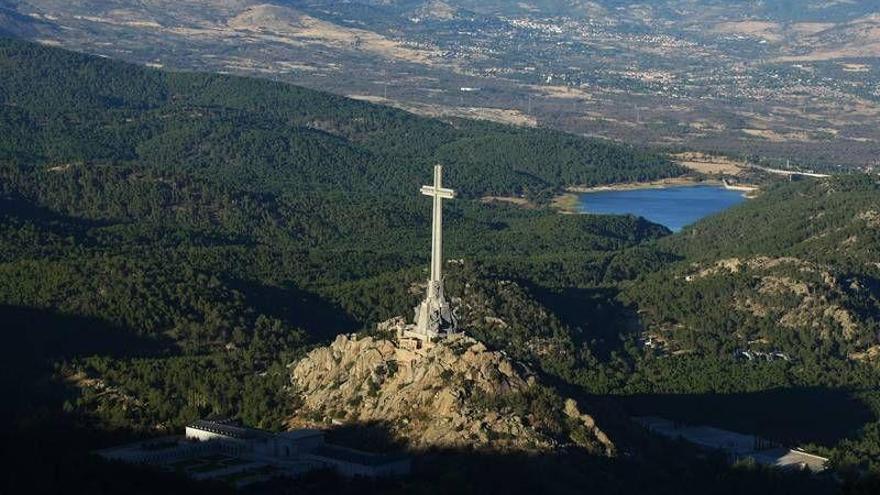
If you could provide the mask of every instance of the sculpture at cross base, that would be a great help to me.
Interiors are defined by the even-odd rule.
[[[453,334],[457,331],[457,323],[456,318],[444,294],[442,274],[443,258],[442,253],[442,199],[454,199],[455,191],[442,187],[442,165],[436,165],[434,169],[434,184],[430,186],[422,186],[421,193],[433,198],[432,241],[431,268],[428,282],[426,298],[415,309],[415,328],[408,333],[424,338],[444,337]]]

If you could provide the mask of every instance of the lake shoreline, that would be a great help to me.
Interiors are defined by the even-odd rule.
[[[580,214],[584,213],[580,209],[580,202],[578,193],[569,192],[571,193],[566,193],[556,196],[551,203],[551,207],[555,209],[562,214]]]
[[[745,198],[750,199],[754,197],[754,193],[760,189],[756,186],[746,185],[732,185],[723,180],[717,179],[707,179],[690,176],[683,176],[644,182],[617,183],[597,186],[570,186],[565,188],[565,192],[556,196],[550,205],[563,214],[583,214],[580,204],[580,195],[600,192],[644,190],[649,189],[664,189],[678,187],[703,186],[722,187],[727,190],[742,191]]]
[[[672,185],[667,184],[663,187],[592,188],[588,193],[569,193],[564,199],[560,199],[555,203],[569,212],[593,215],[632,215],[666,227],[675,232],[706,217],[720,212],[748,200],[746,193],[727,184],[715,184],[704,181],[698,184],[689,183]]]
[[[689,176],[681,176],[645,182],[634,182],[618,183],[596,186],[570,186],[565,188],[566,193],[572,193],[579,194],[596,192],[617,191],[623,191],[645,189],[658,189],[674,187],[705,185],[710,186],[725,186],[724,181],[716,179],[705,179]]]

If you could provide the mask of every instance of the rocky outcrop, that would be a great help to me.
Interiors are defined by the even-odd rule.
[[[462,336],[414,350],[401,347],[395,340],[340,335],[330,346],[316,349],[292,367],[292,382],[302,403],[290,425],[313,426],[380,422],[388,426],[395,437],[416,449],[439,447],[540,451],[576,444],[598,453],[612,455],[614,446],[589,415],[582,413],[573,400],[566,401],[539,383],[535,374],[526,367],[507,358],[503,353],[489,351],[481,342]]]
[[[857,315],[869,311],[861,311],[846,304],[849,300],[862,301],[869,299],[867,283],[857,277],[842,279],[828,266],[792,257],[755,257],[747,259],[735,258],[720,260],[707,267],[694,264],[695,270],[683,278],[690,283],[697,283],[703,279],[714,277],[726,277],[732,274],[748,276],[751,282],[744,287],[739,287],[731,301],[733,309],[747,312],[758,318],[774,318],[777,324],[784,328],[809,330],[822,340],[839,339],[846,342],[871,341],[864,330],[868,327]]]

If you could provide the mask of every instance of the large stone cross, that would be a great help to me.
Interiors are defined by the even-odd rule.
[[[448,334],[454,332],[456,328],[455,318],[443,293],[442,268],[443,264],[442,245],[442,199],[454,199],[455,191],[442,187],[442,165],[436,165],[434,169],[434,184],[430,186],[421,186],[421,193],[433,198],[432,240],[431,267],[426,298],[415,310],[416,333],[431,338]]]

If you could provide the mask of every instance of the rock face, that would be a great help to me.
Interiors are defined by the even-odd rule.
[[[511,361],[503,353],[488,351],[484,345],[469,337],[461,336],[418,350],[405,349],[392,340],[340,335],[330,346],[316,349],[292,368],[292,382],[300,397],[302,406],[291,421],[292,425],[350,424],[380,422],[388,426],[397,438],[415,449],[438,447],[541,451],[576,444],[602,454],[613,455],[614,446],[589,415],[582,414],[573,400],[564,400],[540,385],[535,375],[525,366]],[[390,322],[386,327],[400,324],[402,320]]]
[[[694,265],[695,271],[684,278],[689,283],[699,283],[704,279],[713,278],[721,279],[733,275],[750,277],[750,283],[742,287],[738,287],[731,300],[733,309],[746,312],[756,317],[772,319],[781,327],[792,330],[806,330],[823,340],[836,339],[865,349],[875,341],[875,335],[870,332],[868,323],[860,315],[869,314],[875,309],[871,306],[859,308],[859,304],[870,301],[870,279],[855,275],[844,277],[834,272],[831,266],[808,261],[793,257],[774,257],[760,256],[746,259],[733,258],[719,260],[708,266]]]

